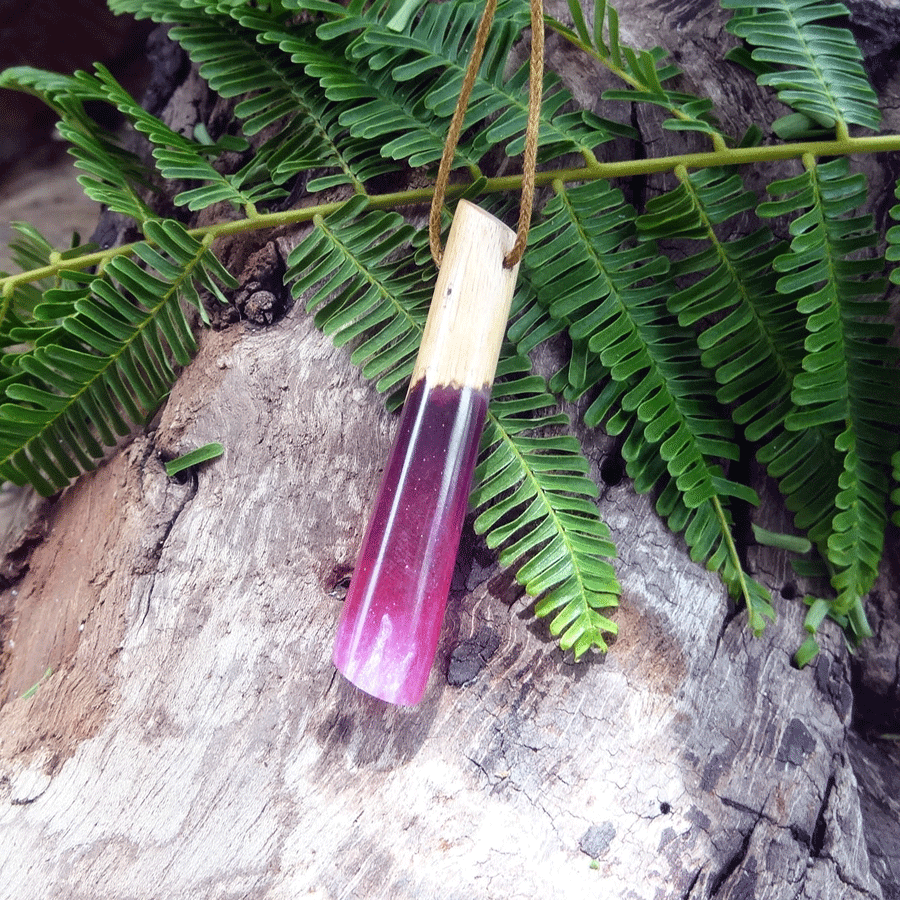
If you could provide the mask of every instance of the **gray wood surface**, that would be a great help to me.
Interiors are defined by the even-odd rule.
[[[896,743],[871,739],[897,714],[897,584],[890,565],[870,605],[879,636],[853,659],[835,627],[824,626],[819,660],[800,672],[790,664],[802,636],[803,605],[785,597],[796,585],[784,558],[756,553],[751,560],[774,594],[779,620],[755,640],[717,578],[698,567],[626,481],[605,488],[599,504],[620,549],[620,636],[608,655],[575,664],[555,647],[513,580],[467,527],[439,655],[423,704],[399,710],[361,694],[337,676],[329,660],[334,625],[394,425],[374,391],[296,306],[270,324],[240,321],[202,335],[201,349],[152,428],[50,505],[14,494],[0,601],[0,899],[261,898],[507,900],[558,897],[609,900],[820,900],[900,897]],[[682,65],[708,86],[731,84],[709,74],[691,46],[722,47],[721,15],[709,6],[656,5],[661,22],[648,23],[637,3],[629,27],[660,28],[659,43],[677,41]],[[271,273],[297,236],[279,236],[267,245],[228,248],[233,270],[275,294]],[[165,476],[163,460],[216,439],[226,454],[181,484]],[[587,96],[594,77],[552,45],[553,57]],[[604,438],[590,433],[584,440],[597,470],[612,451]]]

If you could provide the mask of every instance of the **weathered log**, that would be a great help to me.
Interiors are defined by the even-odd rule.
[[[751,562],[773,591],[779,619],[757,640],[715,576],[695,565],[653,512],[651,500],[611,477],[613,450],[600,434],[583,435],[598,477],[608,473],[600,504],[620,549],[620,636],[607,656],[575,663],[555,647],[518,586],[467,527],[435,671],[421,706],[396,709],[358,692],[336,674],[329,660],[335,622],[394,424],[375,392],[270,277],[298,236],[284,234],[263,245],[231,246],[228,259],[243,275],[242,320],[202,334],[200,353],[177,384],[158,421],[100,469],[49,504],[19,498],[23,510],[10,534],[0,610],[0,898],[25,898],[410,898],[731,898],[872,900],[900,896],[896,744],[876,739],[900,709],[889,665],[897,663],[897,535],[870,609],[879,633],[863,653],[852,658],[834,625],[823,626],[821,653],[813,666],[797,671],[790,658],[804,636],[796,585],[783,556],[758,552]],[[723,76],[721,16],[712,5],[656,4],[652,23],[639,0],[620,9],[647,41],[678,47],[681,65],[728,109],[747,102],[748,85]],[[226,454],[180,483],[164,475],[163,460],[215,439]],[[551,40],[552,63],[587,98],[599,95],[592,73]],[[196,81],[191,75],[169,114],[185,115]],[[247,304],[262,291],[270,312],[247,320]],[[899,96],[897,67],[883,91]],[[886,181],[891,163],[882,160],[872,176]],[[653,192],[654,181],[630,187]]]

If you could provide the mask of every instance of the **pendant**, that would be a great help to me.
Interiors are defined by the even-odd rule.
[[[490,214],[464,199],[457,205],[404,408],[339,621],[333,657],[336,668],[359,689],[388,702],[405,706],[417,704],[424,694],[438,644],[490,394],[519,268],[504,269],[503,261],[515,243],[515,232]]]

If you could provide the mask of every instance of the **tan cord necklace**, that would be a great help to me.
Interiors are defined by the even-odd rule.
[[[541,103],[543,86],[544,49],[543,0],[530,0],[532,35],[530,58],[529,101],[523,164],[522,191],[515,245],[504,259],[504,267],[512,268],[519,263],[524,253],[532,213]],[[454,156],[471,92],[479,70],[496,8],[497,0],[488,0],[478,27],[471,55],[465,74],[460,94],[448,131],[436,179],[429,220],[429,240],[432,257],[439,268],[443,257],[440,237],[441,225],[441,212]]]

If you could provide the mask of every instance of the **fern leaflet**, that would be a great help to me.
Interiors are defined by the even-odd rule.
[[[737,584],[752,610],[754,597],[766,598],[763,589],[752,589],[740,570],[725,508],[732,496],[755,504],[756,493],[727,479],[715,458],[735,459],[730,422],[716,407],[713,383],[701,367],[695,342],[668,314],[665,298],[670,289],[669,264],[651,242],[638,242],[634,211],[624,203],[620,192],[597,183],[567,190],[557,186],[556,196],[544,209],[545,221],[534,229],[528,264],[530,277],[553,318],[564,319],[573,342],[582,342],[599,358],[599,366],[569,369],[570,384],[584,373],[590,379],[574,386],[581,392],[596,387],[600,392],[584,415],[586,424],[596,424],[605,418],[607,431],[628,433],[622,452],[638,491],[662,488],[656,506],[674,531],[683,531],[695,559],[703,559]],[[757,609],[768,605],[768,600],[754,601]]]
[[[0,77],[0,87],[27,92],[41,99],[61,117],[57,127],[60,134],[70,144],[69,151],[76,161],[76,166],[85,173],[77,179],[88,197],[141,223],[155,215],[142,196],[148,183],[148,177],[144,166],[136,155],[122,147],[118,138],[99,126],[85,111],[84,102],[95,97],[78,78],[26,67],[18,67],[5,70]]]
[[[765,441],[756,454],[779,484],[789,509],[795,513],[797,525],[818,542],[827,540],[835,510],[833,499],[836,489],[834,435],[816,427],[788,432],[784,421],[794,409],[792,398],[794,378],[800,368],[805,330],[795,311],[800,295],[777,292],[771,264],[786,248],[775,241],[765,227],[737,239],[723,242],[717,233],[756,205],[756,197],[745,189],[739,175],[733,171],[709,169],[692,174],[676,169],[679,184],[674,190],[648,202],[647,210],[637,221],[642,236],[658,240],[674,237],[702,243],[703,249],[674,263],[670,275],[686,285],[670,297],[667,305],[685,328],[703,325],[696,336],[702,364],[712,370],[720,386],[715,394],[720,402],[733,407],[732,418],[751,442]]]
[[[517,567],[516,577],[531,596],[541,597],[534,610],[538,617],[553,616],[549,628],[564,650],[572,649],[576,658],[592,648],[607,650],[604,634],[616,634],[617,625],[599,611],[617,606],[621,590],[609,560],[617,555],[607,527],[599,518],[595,503],[598,488],[587,476],[588,464],[576,439],[570,435],[545,433],[548,428],[568,425],[568,416],[546,412],[556,405],[542,378],[532,375],[528,358],[506,355],[499,366],[482,443],[482,460],[477,468],[471,503],[482,510],[475,523],[476,532],[486,534],[488,547],[501,547],[500,564]]]
[[[332,18],[315,31],[321,40],[341,39],[359,32],[346,51],[353,61],[365,61],[371,73],[381,73],[395,85],[395,91],[419,102],[436,118],[438,142],[430,159],[419,155],[409,160],[416,166],[439,159],[446,130],[460,92],[471,40],[482,10],[481,4],[466,2],[449,7],[444,4],[428,4],[399,31],[390,7],[374,5],[365,10],[356,3],[347,8],[324,0],[313,7]],[[527,66],[520,67],[510,78],[504,70],[511,47],[529,20],[527,5],[512,0],[498,6],[479,76],[474,85],[465,120],[465,128],[475,130],[473,139],[461,142],[458,153],[471,164],[482,159],[494,146],[502,146],[508,157],[522,153],[527,115]],[[578,152],[587,160],[594,160],[593,149],[617,135],[632,134],[632,130],[583,111],[570,111],[571,96],[555,75],[547,74],[540,124],[540,159],[545,162],[567,153]],[[374,137],[381,131],[385,137],[396,128],[390,109],[377,99],[342,118],[355,134],[365,122],[367,136]],[[397,159],[410,156],[400,149],[407,143],[402,134],[389,151]],[[330,90],[334,91],[341,74],[333,72]]]
[[[174,4],[160,0],[110,0],[113,10],[174,25],[170,35],[178,40],[199,67],[201,74],[222,97],[241,98],[234,109],[248,137],[270,132],[276,123],[279,129],[257,149],[255,158],[229,180],[238,192],[245,181],[269,186],[269,196],[254,199],[275,199],[288,196],[282,187],[290,178],[308,170],[318,170],[318,176],[307,181],[307,191],[318,191],[346,184],[361,192],[366,181],[388,171],[375,143],[361,139],[347,140],[345,128],[337,121],[340,110],[322,94],[316,81],[304,77],[302,70],[274,48],[261,45],[261,38],[278,25],[277,19],[265,18],[261,11],[251,15],[244,3],[228,8],[216,3]],[[192,209],[201,206],[202,195],[192,198]],[[302,41],[302,29],[295,33],[295,40]]]
[[[611,90],[603,92],[604,99],[651,103],[667,110],[673,116],[662,124],[668,130],[697,131],[708,135],[716,147],[724,147],[725,143],[714,115],[712,101],[677,91],[668,85],[681,73],[661,47],[637,51],[620,43],[618,12],[605,0],[594,0],[592,28],[588,23],[578,0],[566,0],[573,23],[572,28],[550,17],[546,21],[552,29],[579,48],[592,56],[630,86],[627,90]]]
[[[900,261],[900,203],[890,209],[890,214],[894,221],[898,223],[889,229],[886,236],[888,244],[886,255],[887,260],[891,262],[896,262]],[[900,266],[894,266],[890,272],[890,279],[893,284],[900,284]],[[895,192],[895,197],[900,200],[900,181],[898,181]]]

